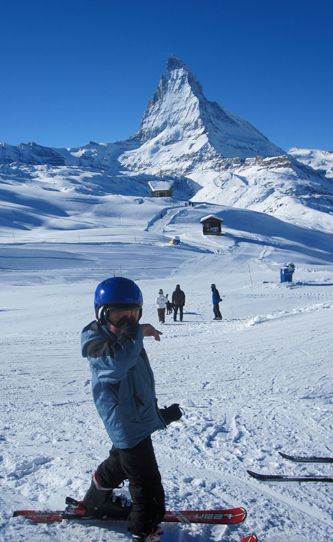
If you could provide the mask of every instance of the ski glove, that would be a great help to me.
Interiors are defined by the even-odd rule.
[[[113,347],[116,350],[123,349],[124,345],[126,344],[128,340],[134,341],[138,328],[138,324],[132,322],[127,319],[122,322],[121,321],[121,326],[118,325],[118,326],[120,330],[120,334],[117,336],[116,341]]]
[[[159,409],[159,412],[163,419],[166,424],[167,425],[168,425],[174,421],[175,421],[179,420],[182,416],[183,415],[183,411],[180,407],[178,403],[174,403],[168,407],[165,407],[161,409]]]

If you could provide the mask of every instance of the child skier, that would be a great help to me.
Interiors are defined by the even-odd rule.
[[[88,358],[92,374],[92,390],[95,404],[113,444],[108,458],[99,465],[93,477],[91,485],[82,501],[76,502],[74,507],[67,509],[67,514],[98,517],[128,518],[128,527],[132,534],[132,542],[159,541],[158,525],[163,519],[165,511],[164,491],[150,436],[154,431],[164,428],[173,421],[180,419],[182,412],[177,403],[159,410],[155,394],[154,376],[143,343],[143,337],[152,337],[159,342],[161,333],[150,324],[139,324],[142,312],[143,299],[140,288],[131,280],[121,277],[114,277],[105,280],[97,286],[95,294],[95,309],[96,319],[83,329],[81,338],[82,356]],[[115,497],[114,491],[125,479],[129,479],[129,489],[132,501],[131,507],[125,505],[120,497]]]
[[[156,304],[159,321],[159,323],[165,323],[165,316],[167,301],[167,297],[163,295],[163,291],[164,290],[160,289],[156,300]]]

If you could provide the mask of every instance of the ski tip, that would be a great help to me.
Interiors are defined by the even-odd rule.
[[[279,475],[263,474],[252,471],[251,470],[247,470],[247,472],[249,475],[257,480],[262,481],[287,481],[284,476]]]
[[[292,455],[284,453],[279,451],[279,455],[283,458],[294,462],[305,463],[333,463],[333,457],[316,456],[312,455],[304,456]]]
[[[253,535],[247,536],[242,539],[241,542],[258,542],[258,539],[256,535],[254,533]]]
[[[247,470],[247,473],[252,477],[257,479],[261,479],[263,475],[259,475],[261,474],[255,472],[251,470]]]
[[[293,458],[294,457],[283,452],[279,451],[279,453],[278,451],[279,455],[285,459],[292,460]]]

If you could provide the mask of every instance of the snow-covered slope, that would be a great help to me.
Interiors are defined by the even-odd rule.
[[[288,151],[288,153],[299,161],[307,165],[316,170],[318,170],[325,174],[327,178],[333,179],[333,152],[329,151],[314,149],[309,149],[293,148]]]
[[[5,236],[11,236],[14,230],[17,237],[25,231],[29,237],[34,237],[38,228],[64,231],[94,229],[98,224],[108,228],[108,217],[121,216],[122,210],[118,207],[120,200],[134,203],[133,213],[143,210],[143,206],[137,207],[135,201],[150,201],[148,182],[155,177],[143,174],[113,174],[103,169],[80,166],[22,165],[12,163],[0,166],[0,196],[1,202],[0,225]],[[189,177],[170,177],[174,182],[174,197],[167,200],[169,206],[178,206],[191,199],[197,203],[209,203],[258,211],[304,227],[333,232],[332,197],[332,182],[307,166],[285,156],[265,159],[231,159],[225,163],[225,170],[219,174],[212,172],[206,175],[205,186],[200,186],[201,176],[199,171]],[[164,200],[154,202],[159,208],[166,205]]]
[[[326,230],[333,232],[333,183],[321,173],[287,156],[268,158],[260,158],[241,160],[231,160],[225,164],[225,171],[218,174],[212,173],[202,189],[195,194],[192,200],[216,203],[242,208],[255,210],[281,218],[290,222],[304,225],[308,227]],[[199,183],[200,172],[190,176]]]
[[[278,453],[332,455],[332,375],[333,249],[330,235],[287,223],[262,213],[202,203],[190,208],[171,200],[118,195],[83,195],[75,191],[52,191],[60,181],[49,176],[51,192],[31,181],[22,184],[21,200],[12,200],[13,209],[22,205],[25,217],[41,195],[53,195],[54,209],[38,208],[41,224],[30,229],[3,228],[0,247],[1,326],[0,463],[0,542],[130,542],[126,528],[73,523],[34,525],[21,518],[12,518],[14,508],[62,509],[66,495],[81,498],[89,485],[92,472],[107,455],[111,444],[95,409],[91,395],[91,376],[87,363],[80,355],[79,337],[81,329],[93,318],[93,293],[97,283],[108,276],[119,274],[137,280],[144,294],[143,321],[158,326],[155,302],[159,287],[170,295],[178,282],[187,294],[183,323],[167,318],[160,344],[148,338],[145,343],[156,378],[156,389],[160,406],[179,401],[186,413],[180,421],[152,436],[166,492],[167,506],[178,509],[243,505],[249,513],[243,525],[231,527],[195,525],[166,525],[162,542],[239,542],[241,537],[256,531],[260,542],[329,542],[333,531],[330,484],[284,484],[260,483],[248,477],[246,469],[279,473],[332,475],[331,465],[295,465],[282,459]],[[222,237],[202,236],[200,218],[213,213],[224,219]],[[223,322],[212,321],[210,284],[215,281],[222,295]],[[292,261],[297,265],[293,284],[279,284],[279,268],[285,261]],[[59,216],[62,198],[71,203],[71,216]],[[176,234],[182,239],[178,247],[166,246],[166,240]]]
[[[154,212],[150,211],[149,219],[143,211],[146,202],[154,210],[165,206],[165,200],[151,199],[148,184],[151,177],[143,175],[131,176],[113,175],[100,169],[87,168],[75,166],[23,165],[14,164],[0,166],[0,198],[1,202],[0,225],[0,237],[8,238],[15,234],[17,239],[26,233],[29,239],[37,237],[39,230],[66,231],[86,231],[98,227],[107,228],[115,217],[120,220],[124,212],[121,204],[132,208],[131,212],[126,210],[126,214],[133,215],[133,220],[137,220],[137,215],[142,214],[141,220],[149,221]],[[167,200],[171,206],[177,206],[181,200],[189,200],[199,188],[192,180],[186,179],[174,179],[174,198]]]

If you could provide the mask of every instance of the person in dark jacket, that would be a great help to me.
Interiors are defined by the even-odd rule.
[[[183,308],[185,304],[185,293],[180,289],[180,285],[178,283],[172,295],[172,302],[174,310],[174,315],[173,317],[174,321],[177,321],[177,315],[179,309],[179,313],[180,321],[184,320],[183,319]]]
[[[151,434],[156,430],[165,428],[171,422],[180,419],[182,412],[178,403],[159,410],[157,405],[154,377],[143,343],[144,337],[151,337],[160,342],[161,332],[150,324],[139,324],[143,302],[141,290],[133,281],[122,277],[114,277],[105,280],[97,286],[95,294],[95,309],[96,319],[83,329],[81,337],[82,355],[89,360],[92,376],[92,391],[96,407],[113,444],[108,458],[99,465],[93,477],[90,487],[82,501],[75,501],[75,506],[66,510],[67,514],[98,517],[127,518],[133,541],[142,542],[151,538],[158,540],[157,529],[165,514],[164,491],[151,440]],[[114,495],[114,489],[120,486],[126,478],[129,482],[129,489],[132,501],[131,507],[124,505],[123,499]]]
[[[219,307],[219,303],[223,301],[222,300],[218,291],[215,284],[211,284],[212,296],[212,300],[214,316],[214,320],[222,320],[222,316]]]

